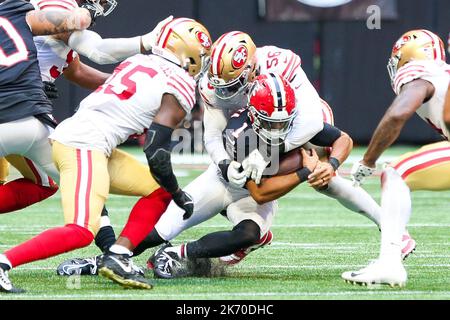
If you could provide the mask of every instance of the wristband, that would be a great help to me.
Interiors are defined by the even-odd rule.
[[[301,169],[296,171],[296,173],[300,180],[300,183],[304,182],[304,181],[308,180],[308,176],[312,173],[308,168],[305,167]]]
[[[337,159],[333,157],[330,157],[328,163],[329,161],[329,164],[333,167],[334,171],[338,171],[336,170],[338,169],[340,165],[340,161]]]

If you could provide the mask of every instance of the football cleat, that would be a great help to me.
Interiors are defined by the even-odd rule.
[[[2,263],[0,263],[0,292],[9,293],[22,293],[26,292],[22,289],[17,288],[13,286],[9,278],[8,273],[9,267]]]
[[[163,246],[155,252],[154,257],[154,276],[158,278],[167,279],[171,279],[179,277],[187,276],[188,274],[187,259],[180,258],[176,252],[170,250],[171,245],[168,244]]]
[[[60,264],[57,268],[57,274],[61,276],[84,275],[98,275],[97,260],[99,256],[96,256],[92,258],[76,258],[67,260]]]
[[[160,252],[166,248],[172,247],[172,244],[169,242],[167,242],[167,243],[163,245],[152,254],[147,261],[147,269],[150,270],[154,270],[154,268],[156,260],[156,255],[160,253]]]
[[[100,275],[118,283],[125,288],[146,289],[152,289],[153,286],[143,275],[136,271],[136,267],[133,262],[130,256],[121,254],[108,253],[99,257],[97,261],[98,271]]]
[[[249,247],[245,249],[242,249],[230,255],[221,257],[219,259],[220,262],[227,265],[234,265],[242,261],[247,255],[253,251],[263,247],[267,245],[270,245],[273,239],[273,235],[271,231],[269,230],[260,240],[256,245]]]
[[[401,256],[404,261],[409,255],[415,251],[416,247],[416,241],[410,236],[408,232],[407,232],[403,235],[402,239],[402,243]]]
[[[401,261],[399,259],[396,263],[383,261],[378,259],[364,268],[363,268],[358,271],[352,271],[344,272],[341,277],[348,283],[364,285],[386,284],[392,287],[403,287],[406,285],[407,277],[407,273]]]

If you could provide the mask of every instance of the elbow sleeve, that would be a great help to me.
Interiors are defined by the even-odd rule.
[[[144,147],[144,152],[146,156],[151,173],[154,178],[158,183],[162,187],[168,192],[172,194],[178,190],[178,183],[173,171],[171,163],[170,146],[171,137],[173,129],[153,122],[152,124],[147,132],[146,141]]]

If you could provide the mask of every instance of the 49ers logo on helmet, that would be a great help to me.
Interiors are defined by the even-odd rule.
[[[247,48],[243,45],[240,45],[233,54],[232,63],[233,68],[238,69],[242,68],[246,62],[248,57],[248,52]]]
[[[212,45],[212,43],[208,35],[201,31],[200,31],[196,33],[197,38],[202,46],[207,49],[210,49]]]
[[[414,39],[413,36],[409,35],[406,35],[402,37],[402,38],[397,41],[394,47],[393,51],[396,52],[402,48],[405,44]]]

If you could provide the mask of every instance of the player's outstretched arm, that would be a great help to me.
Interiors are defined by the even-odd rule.
[[[183,120],[186,115],[186,111],[181,106],[176,98],[170,94],[165,94],[162,99],[161,105],[151,125],[148,129],[144,149],[150,169],[152,175],[159,185],[172,195],[174,202],[185,211],[183,216],[185,220],[193,214],[193,202],[190,196],[179,188],[178,182],[173,172],[171,161],[170,150],[171,136],[173,131],[179,123]]]
[[[386,112],[375,131],[373,135],[367,150],[361,162],[365,166],[374,168],[377,160],[385,150],[393,144],[398,137],[405,124],[427,99],[431,98],[434,93],[434,86],[428,81],[422,79],[418,79],[404,85],[400,93]]]
[[[287,174],[282,174],[268,178],[262,179],[261,183],[258,186],[253,180],[249,180],[246,185],[252,197],[258,204],[263,204],[278,199],[288,193],[303,182],[307,180],[308,175],[313,172],[318,162],[318,156],[315,150],[304,150],[303,148],[299,150],[297,149],[290,151],[300,154],[297,165],[294,163],[295,168],[288,167],[293,164],[291,160],[284,163],[283,159],[280,164],[279,173],[284,172],[294,172]]]
[[[450,132],[450,84],[448,88],[448,89],[444,106],[444,111],[443,118],[445,122],[447,128]]]
[[[49,11],[33,10],[28,12],[26,16],[26,20],[34,35],[50,35],[86,29],[91,25],[91,16],[88,10],[83,8],[77,8],[69,13],[54,11]]]
[[[142,49],[141,42],[141,37],[123,38],[110,38],[104,39],[96,32],[89,30],[85,30],[81,31],[77,31],[72,33],[68,39],[67,44],[78,53],[86,57],[97,64],[112,64],[120,62],[134,55],[141,53]]]
[[[91,67],[85,64],[80,61],[79,57],[76,57],[69,65],[64,71],[65,78],[81,87],[92,90],[96,90],[99,86],[103,85],[105,81],[109,78],[110,74],[105,73]]]

